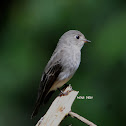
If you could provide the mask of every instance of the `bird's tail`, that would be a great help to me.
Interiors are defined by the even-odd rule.
[[[37,115],[39,109],[41,104],[39,103],[40,104],[36,104],[32,113],[31,118],[31,119],[35,116]]]
[[[41,98],[39,97],[36,102],[34,109],[31,116],[31,120],[34,116],[36,116],[41,105],[42,103],[43,105],[46,104],[51,97],[52,95],[55,91],[50,91],[52,92],[49,92],[45,98]]]

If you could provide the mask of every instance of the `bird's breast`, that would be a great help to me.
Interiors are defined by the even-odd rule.
[[[73,76],[79,66],[81,58],[81,55],[80,50],[76,50],[70,49],[68,50],[67,48],[66,52],[64,52],[62,59],[62,71],[59,76],[59,79],[62,80],[63,80],[72,76]]]

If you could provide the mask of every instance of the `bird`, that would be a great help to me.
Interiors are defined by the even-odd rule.
[[[87,40],[83,34],[80,31],[76,30],[70,30],[66,32],[60,37],[60,38],[54,51],[51,57],[46,66],[42,75],[38,91],[37,101],[36,99],[35,107],[31,116],[32,119],[35,115],[37,115],[39,109],[41,105],[41,104],[45,104],[56,90],[63,86],[65,84],[72,78],[79,66],[81,61],[81,50],[85,43],[90,42],[92,41]]]

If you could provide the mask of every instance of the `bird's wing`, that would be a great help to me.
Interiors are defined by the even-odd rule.
[[[49,91],[53,84],[56,80],[58,76],[62,70],[62,67],[60,63],[58,62],[56,63],[52,66],[49,68],[47,72],[44,72],[44,73],[41,80],[38,93],[38,98],[41,97],[43,97],[43,100],[44,100]],[[45,101],[41,101],[43,102]]]
[[[38,93],[37,102],[36,100],[35,108],[33,112],[31,117],[32,117],[37,114],[39,108],[42,103],[44,103],[44,101],[51,87],[56,80],[58,76],[62,70],[62,64],[61,66],[60,62],[56,62],[56,63],[53,64],[55,65],[50,66],[48,70],[45,70],[47,71],[43,73],[39,88]]]

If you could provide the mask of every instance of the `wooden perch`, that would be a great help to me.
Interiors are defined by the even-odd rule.
[[[40,119],[36,125],[37,126],[58,126],[65,117],[65,116],[69,115],[76,118],[90,126],[96,126],[96,125],[84,118],[75,113],[71,112],[71,107],[78,93],[78,91],[77,91],[72,90],[71,92],[72,87],[70,86],[69,86],[65,89],[64,93],[66,93],[67,91],[68,95],[63,96],[59,96],[54,100],[49,109],[44,116]]]

